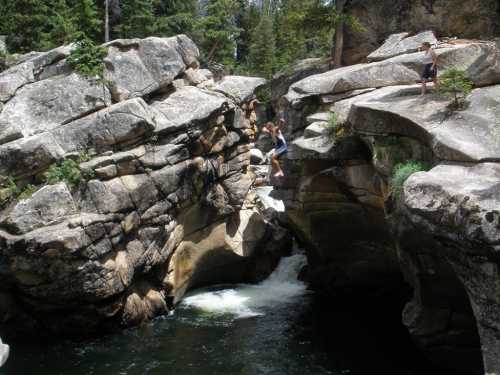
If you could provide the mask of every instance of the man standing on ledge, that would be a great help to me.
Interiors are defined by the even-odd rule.
[[[285,123],[285,119],[281,118],[276,126],[272,122],[268,122],[262,130],[264,132],[270,134],[273,140],[275,147],[272,157],[271,161],[275,171],[274,177],[284,177],[284,173],[279,162],[279,158],[286,154],[288,150],[286,141],[281,131],[281,130]]]
[[[421,48],[425,53],[423,61],[424,66],[422,71],[421,80],[422,88],[421,95],[424,96],[427,91],[427,82],[430,78],[434,83],[435,89],[438,85],[437,74],[437,55],[433,49],[431,48],[431,44],[428,42],[424,42]]]

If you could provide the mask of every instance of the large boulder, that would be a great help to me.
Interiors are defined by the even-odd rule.
[[[353,126],[356,132],[363,134],[394,134],[413,137],[418,139],[432,148],[435,156],[440,159],[451,161],[476,162],[500,160],[500,135],[497,120],[500,115],[500,85],[473,90],[468,99],[467,108],[462,111],[449,112],[449,100],[432,96],[425,98],[420,97],[419,87],[403,87],[384,88],[375,93],[359,97],[353,101],[349,111],[348,120]]]
[[[470,343],[470,339],[477,336],[476,325],[479,331],[486,373],[497,373],[500,368],[497,354],[500,349],[498,313],[500,309],[498,263],[500,232],[498,226],[500,215],[498,208],[500,204],[500,163],[483,163],[475,165],[462,165],[442,164],[428,172],[415,173],[405,184],[401,207],[396,220],[402,259],[409,281],[416,289],[415,296],[405,309],[404,321],[419,344],[431,352],[442,350],[441,356],[456,345],[456,336],[469,337],[469,343],[463,339],[462,357],[458,363],[477,352],[477,341]]]
[[[108,43],[108,55],[106,59],[107,68],[105,78],[112,82],[112,90],[115,100],[124,100],[134,97],[141,97],[168,86],[190,66],[196,66],[199,55],[199,51],[192,41],[183,35],[169,38],[162,38],[152,37],[145,39],[118,40]]]
[[[222,93],[235,100],[238,104],[242,103],[251,99],[255,91],[258,87],[263,86],[266,82],[266,80],[262,78],[249,77],[241,76],[226,76],[215,86],[214,90]]]
[[[102,152],[121,147],[128,142],[137,140],[156,129],[149,108],[142,99],[138,98],[122,102],[80,119],[39,134],[13,141],[0,146],[0,173],[4,175],[10,175],[18,177],[29,177],[45,169],[51,164],[61,159],[67,154],[92,150],[96,152]]]
[[[151,108],[158,114],[156,118],[157,125],[156,132],[161,133],[165,133],[174,132],[185,128],[189,125],[199,121],[208,119],[213,114],[220,110],[229,103],[227,97],[217,93],[194,87],[184,87],[169,96],[164,100],[159,100],[152,103]]]
[[[99,86],[75,73],[65,60],[72,46],[22,57],[18,64],[0,75],[0,165],[2,202],[0,208],[0,333],[16,334],[47,331],[77,335],[100,333],[104,330],[133,325],[167,312],[175,297],[179,298],[187,288],[218,282],[216,275],[232,274],[234,282],[257,281],[271,273],[284,249],[289,247],[287,233],[260,215],[248,193],[256,177],[249,170],[253,131],[239,104],[254,95],[254,89],[266,82],[258,77],[229,77],[217,91],[195,87],[211,72],[198,70],[198,48],[185,35],[175,37],[120,40],[107,43],[106,86]],[[174,259],[183,259],[185,247],[194,259],[202,258],[201,271],[192,273]],[[233,259],[245,267],[234,270]],[[175,274],[184,275],[179,279],[171,279]]]
[[[21,137],[28,137],[35,134],[48,131],[103,108],[110,102],[110,96],[107,88],[92,83],[75,73],[68,76],[59,76],[37,82],[19,90],[14,98],[7,103],[0,115],[0,143],[5,143]]]
[[[368,1],[360,0],[352,0],[346,8],[348,14],[359,19],[365,29],[364,33],[348,27],[345,29],[344,58],[345,64],[351,64],[365,62],[368,55],[376,49],[392,34],[405,30],[411,33],[417,33],[423,30],[433,30],[438,37],[449,36],[457,36],[467,38],[484,38],[495,35],[495,29],[498,25],[498,4],[496,0],[442,0],[430,2],[426,0],[372,0]]]
[[[308,77],[292,85],[287,93],[286,98],[291,104],[309,97],[321,95],[342,93],[359,89],[376,88],[414,83],[420,77],[424,52],[397,56],[383,61],[367,64],[360,64],[333,70],[325,73]],[[489,85],[500,82],[500,52],[493,43],[472,43],[435,50],[438,56],[438,65],[441,71],[451,68],[456,68],[464,70],[476,85]]]
[[[432,31],[425,31],[417,34],[413,36],[409,36],[409,33],[406,32],[392,35],[386,40],[382,46],[370,54],[367,58],[369,62],[380,61],[400,55],[408,53],[417,52],[419,47],[425,42],[430,43],[432,47],[437,44],[438,41]]]

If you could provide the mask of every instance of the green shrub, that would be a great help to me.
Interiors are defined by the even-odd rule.
[[[0,206],[4,206],[10,202],[17,200],[21,200],[29,198],[33,193],[37,191],[36,187],[30,184],[26,185],[23,187],[18,187],[13,177],[7,176],[0,176]]]
[[[105,101],[106,93],[106,86],[108,82],[104,79],[105,65],[104,60],[108,53],[106,48],[95,44],[91,39],[82,34],[76,42],[76,47],[71,52],[67,60],[71,67],[78,73],[95,84],[102,85],[103,91],[103,100],[105,105],[107,105]]]
[[[461,104],[465,99],[469,95],[473,88],[473,83],[467,75],[466,72],[458,69],[453,68],[444,72],[439,78],[440,81],[438,89],[438,93],[450,97],[454,100],[454,104],[455,108],[459,108]]]
[[[46,174],[47,182],[50,184],[55,184],[61,182],[65,182],[71,190],[76,187],[81,183],[82,175],[78,163],[71,159],[67,159],[62,162],[58,164],[54,164],[50,166]]]
[[[412,174],[422,171],[428,171],[431,167],[430,163],[422,161],[415,161],[411,160],[396,165],[393,170],[391,180],[391,192],[397,200],[399,199],[405,182]]]
[[[327,135],[330,139],[334,141],[340,139],[345,136],[345,130],[343,126],[339,123],[337,117],[335,113],[332,113],[326,125],[323,126],[327,129]]]

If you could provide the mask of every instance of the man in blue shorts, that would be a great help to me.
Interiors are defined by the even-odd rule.
[[[284,177],[284,173],[281,167],[279,160],[283,155],[287,154],[288,150],[286,141],[281,131],[281,130],[285,123],[285,119],[281,118],[276,126],[271,122],[266,123],[266,124],[262,131],[270,134],[275,144],[275,148],[272,157],[271,161],[275,171],[274,177]]]

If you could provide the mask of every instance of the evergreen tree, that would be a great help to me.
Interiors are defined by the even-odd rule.
[[[236,41],[237,45],[236,58],[239,63],[244,63],[248,58],[249,51],[251,40],[251,36],[255,26],[260,22],[261,10],[254,2],[247,0],[239,0],[239,10],[237,16],[237,26],[242,30]]]
[[[204,59],[208,62],[219,62],[230,68],[234,67],[236,59],[236,41],[241,31],[236,22],[239,6],[237,0],[209,0],[202,11],[202,14],[196,22],[195,36],[198,43],[202,50]]]
[[[79,32],[84,34],[92,39],[92,40],[102,42],[104,39],[103,18],[94,0],[69,0],[72,10],[74,23]]]
[[[122,13],[120,27],[119,25],[120,36],[124,38],[141,38],[153,35],[155,31],[155,24],[156,20],[155,15],[155,3],[158,1],[152,0],[123,0],[122,5]]]
[[[48,9],[47,23],[48,27],[48,31],[42,33],[40,43],[41,50],[45,50],[57,47],[57,46],[69,43],[73,41],[78,37],[79,31],[75,21],[75,17],[72,11],[66,2],[66,0],[56,0],[52,7]]]
[[[156,27],[158,33],[163,36],[170,36],[180,34],[190,34],[193,29],[195,17],[197,13],[198,5],[197,0],[159,0],[158,2],[156,11],[158,15]]]
[[[10,52],[27,52],[40,49],[40,43],[42,34],[47,30],[47,21],[48,8],[46,0],[0,0],[0,33],[8,36],[8,43]]]
[[[260,18],[260,22],[255,28],[252,33],[251,41],[248,58],[249,66],[250,71],[258,74],[270,79],[275,71],[276,65],[276,43],[272,17],[269,14],[269,3],[266,2],[263,13]]]

